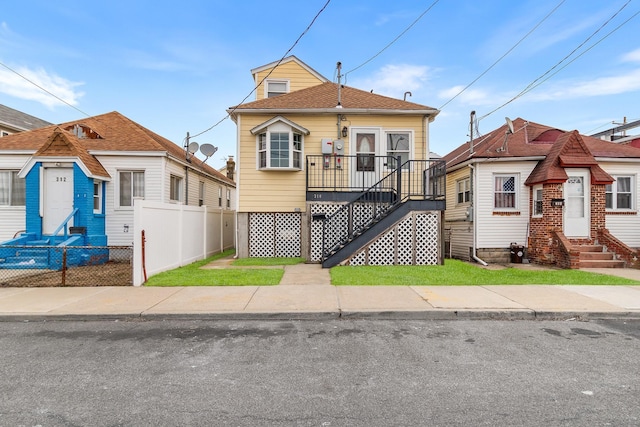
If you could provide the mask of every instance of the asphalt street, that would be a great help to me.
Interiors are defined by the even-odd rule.
[[[0,322],[0,378],[0,426],[145,426],[149,425],[319,426],[518,425],[529,426],[640,425],[640,363],[640,321],[462,321],[339,320],[321,321],[137,321]]]

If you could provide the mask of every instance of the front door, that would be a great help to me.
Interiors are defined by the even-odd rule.
[[[590,238],[590,205],[589,201],[590,197],[590,175],[588,170],[567,169],[566,171],[568,178],[564,185],[564,192],[565,204],[563,220],[565,236],[569,238]]]
[[[380,168],[379,161],[376,157],[379,147],[379,131],[375,129],[352,129],[351,142],[351,153],[355,154],[355,158],[352,159],[351,172],[352,187],[362,189],[367,189],[378,181],[380,176]]]
[[[43,221],[42,230],[43,234],[52,234],[59,225],[70,215],[73,210],[74,195],[73,168],[55,167],[57,168],[44,168],[43,205]],[[73,217],[68,224],[68,226],[73,226]]]

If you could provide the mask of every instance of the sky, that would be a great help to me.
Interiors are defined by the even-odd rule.
[[[388,96],[407,100],[441,110],[430,128],[430,150],[442,156],[469,140],[470,111],[476,111],[477,131],[483,135],[505,124],[505,117],[523,119],[566,130],[591,134],[640,117],[640,0],[472,0],[322,0],[284,0],[258,1],[184,0],[180,2],[136,0],[89,1],[85,0],[25,0],[8,2],[0,16],[0,103],[56,124],[115,111],[182,146],[188,131],[199,144],[210,143],[219,149],[207,163],[220,169],[228,156],[236,154],[236,127],[225,111],[231,106],[256,99],[250,70],[293,54],[329,80],[337,81],[336,63],[342,62],[342,84]]]

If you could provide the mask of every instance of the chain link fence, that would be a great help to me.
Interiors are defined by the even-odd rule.
[[[30,246],[0,246],[0,287],[80,287],[103,286],[131,286],[133,277],[133,247],[129,246]]]

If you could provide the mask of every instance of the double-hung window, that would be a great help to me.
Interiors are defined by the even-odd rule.
[[[273,80],[267,79],[265,82],[265,97],[269,98],[272,97],[288,93],[289,91],[289,80]]]
[[[303,161],[304,135],[309,133],[306,129],[297,127],[279,120],[252,130],[257,139],[257,168],[261,170],[301,170],[303,166]]]
[[[457,204],[462,204],[470,202],[470,179],[471,178],[467,177],[456,182]]]
[[[119,207],[133,207],[133,200],[137,198],[144,198],[145,194],[145,183],[144,172],[140,171],[119,171]]]
[[[510,210],[516,208],[518,182],[516,175],[494,175],[494,209],[501,210]]]
[[[171,201],[178,202],[182,200],[182,184],[183,178],[176,175],[170,175],[170,197],[169,197]]]
[[[542,185],[537,185],[533,187],[533,210],[532,215],[538,217],[543,216],[543,189]]]
[[[409,163],[405,163],[411,158],[411,132],[401,132],[391,131],[386,133],[386,142],[387,164],[390,169],[395,169],[401,165],[402,165],[404,171],[409,169]],[[397,158],[400,157],[400,165],[397,164]]]
[[[615,210],[630,210],[634,208],[633,189],[635,185],[633,176],[614,176],[615,180],[612,184],[606,185],[605,191],[606,209]]]
[[[0,206],[25,206],[25,180],[18,177],[18,171],[0,171]]]
[[[103,187],[103,182],[98,180],[93,180],[93,212],[96,214],[101,214],[102,212]]]
[[[203,181],[199,181],[199,206],[203,206],[205,202],[205,184]]]

